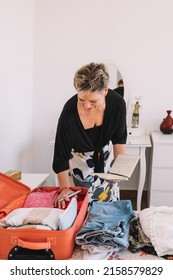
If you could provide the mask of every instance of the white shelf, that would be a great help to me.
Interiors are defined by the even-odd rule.
[[[173,133],[171,134],[164,134],[161,132],[153,132],[152,134],[152,138],[155,143],[164,144],[173,144]]]

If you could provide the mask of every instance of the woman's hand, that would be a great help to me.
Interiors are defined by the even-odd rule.
[[[69,199],[68,195],[75,192],[73,191],[69,188],[65,188],[67,189],[63,189],[60,194],[55,195],[53,199],[53,203],[54,207],[63,208],[65,208],[65,203],[66,201],[70,201],[70,197]]]

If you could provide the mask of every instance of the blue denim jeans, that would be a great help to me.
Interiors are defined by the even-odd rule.
[[[129,223],[132,218],[134,218],[134,213],[132,207],[131,200],[119,200],[121,201],[105,202],[93,202],[87,219],[83,227],[78,233],[76,237],[76,243],[80,245],[87,244],[92,244],[98,246],[111,246],[115,248],[127,248],[129,244],[128,240],[129,232]]]

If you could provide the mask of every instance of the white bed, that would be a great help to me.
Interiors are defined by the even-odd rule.
[[[132,253],[128,250],[126,249],[121,251],[113,253],[111,254],[113,255],[109,256],[108,260],[165,260],[164,258],[155,256],[156,255],[147,254],[141,251],[140,251],[136,253]],[[79,247],[81,246],[76,245],[73,255],[70,259],[73,260],[86,260],[84,259],[83,258],[83,250]]]

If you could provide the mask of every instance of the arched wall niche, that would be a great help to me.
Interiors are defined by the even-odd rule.
[[[105,65],[109,73],[110,78],[109,83],[108,85],[110,89],[114,89],[118,86],[118,82],[121,78],[123,80],[124,86],[124,98],[127,104],[128,102],[129,96],[128,92],[129,92],[127,89],[126,83],[124,79],[124,75],[122,71],[119,67],[115,62],[110,62],[105,60],[105,62],[103,59],[103,62]]]
[[[127,115],[127,124],[129,127],[131,120],[131,109],[132,111],[131,104],[131,97],[130,90],[127,84],[126,85],[125,74],[116,62],[107,60],[103,60],[102,62],[104,63],[109,73],[110,78],[109,83],[108,85],[110,89],[114,89],[118,86],[118,82],[121,78],[123,80],[124,86],[124,98],[126,103]]]

